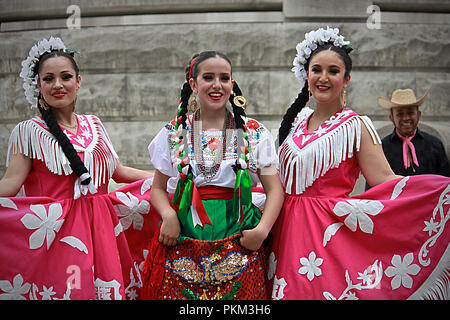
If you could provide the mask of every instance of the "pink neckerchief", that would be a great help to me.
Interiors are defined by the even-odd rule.
[[[419,166],[419,162],[418,161],[413,143],[411,141],[414,137],[417,131],[417,128],[411,136],[407,137],[402,136],[399,132],[395,129],[397,135],[403,142],[402,148],[403,150],[403,161],[405,169],[409,167],[408,155],[407,151],[409,146],[410,152],[411,150],[412,159],[414,163],[417,167]]]

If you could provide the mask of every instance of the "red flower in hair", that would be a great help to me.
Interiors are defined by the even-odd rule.
[[[259,128],[260,126],[260,124],[255,120],[249,120],[246,125],[249,129],[251,129],[255,130]]]

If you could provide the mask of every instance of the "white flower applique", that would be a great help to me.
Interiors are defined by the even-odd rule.
[[[53,286],[52,286],[49,288],[48,288],[44,285],[43,284],[43,288],[42,292],[38,293],[42,296],[42,300],[52,300],[52,296],[56,294],[57,293],[53,291]]]
[[[48,214],[44,205],[30,205],[30,210],[36,214],[29,213],[24,215],[21,220],[21,221],[27,229],[38,229],[32,233],[29,239],[29,243],[30,249],[35,249],[39,248],[43,245],[45,238],[47,241],[47,250],[54,240],[57,232],[59,231],[65,219],[59,219],[63,214],[61,203],[52,203],[48,209]]]
[[[309,254],[308,259],[305,257],[300,258],[300,262],[303,266],[298,270],[298,273],[303,274],[307,274],[307,277],[309,281],[313,280],[315,276],[319,276],[322,275],[322,270],[318,267],[323,264],[323,259],[321,258],[317,258],[316,260],[316,255],[314,251],[311,251]]]
[[[147,214],[150,210],[150,205],[148,201],[144,200],[139,202],[138,198],[129,192],[128,191],[126,195],[122,192],[116,192],[117,198],[125,205],[114,205],[118,216],[119,216],[121,225],[123,226],[123,230],[127,230],[133,223],[133,230],[142,230],[144,222],[143,214]]]
[[[424,221],[424,222],[426,226],[423,230],[423,231],[428,232],[428,233],[430,237],[433,232],[437,233],[438,231],[439,223],[432,220],[434,219],[432,218],[431,217],[430,221]]]
[[[23,284],[24,280],[21,274],[17,274],[14,278],[12,283],[6,280],[0,280],[0,290],[4,291],[4,293],[0,294],[0,300],[27,300],[23,295],[28,293],[31,287],[31,283],[27,283]]]
[[[348,215],[344,221],[345,225],[352,231],[355,232],[357,229],[358,224],[362,232],[372,234],[373,232],[374,224],[368,215],[374,216],[378,214],[383,210],[384,206],[380,201],[363,200],[355,199],[348,199],[345,201],[341,201],[337,203],[333,210],[334,213],[338,216],[343,216]]]
[[[4,291],[0,295],[0,300],[25,300],[27,299],[26,295],[28,294],[28,298],[31,300],[62,300],[62,299],[66,300],[70,299],[71,290],[69,281],[67,284],[67,289],[65,293],[62,298],[55,297],[56,293],[54,290],[53,286],[49,286],[43,285],[42,291],[40,291],[38,286],[34,283],[25,282],[21,274],[19,273],[13,278],[12,283],[7,280],[0,280],[0,290]]]
[[[40,291],[38,286],[34,283],[33,283],[29,293],[29,299],[32,300],[70,300],[71,290],[70,286],[70,282],[67,282],[66,287],[67,285],[66,291],[61,298],[56,297],[56,293],[51,285],[48,289],[46,285],[43,285],[43,287],[42,291]]]
[[[389,266],[385,271],[386,276],[393,277],[391,284],[392,290],[399,288],[401,284],[406,288],[411,288],[413,283],[413,278],[409,275],[417,275],[421,268],[416,264],[412,264],[414,257],[412,251],[404,256],[403,261],[400,255],[394,255],[391,261],[393,266]]]

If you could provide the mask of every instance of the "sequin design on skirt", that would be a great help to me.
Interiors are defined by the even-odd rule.
[[[228,299],[266,299],[266,293],[264,275],[264,255],[263,250],[251,251],[244,248],[239,244],[239,236],[235,235],[221,240],[207,241],[188,239],[173,247],[168,248],[166,257],[164,274],[160,299],[200,299],[205,300]]]

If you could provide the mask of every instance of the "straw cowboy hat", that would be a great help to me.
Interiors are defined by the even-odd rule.
[[[390,99],[383,97],[378,97],[377,102],[382,108],[388,110],[394,107],[413,106],[420,106],[424,101],[429,91],[428,89],[423,96],[417,100],[413,90],[408,88],[409,89],[399,89],[395,90],[392,94],[392,98]]]

